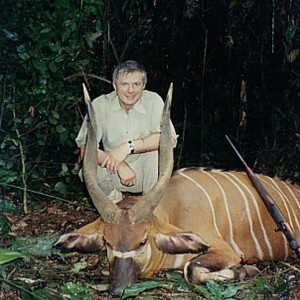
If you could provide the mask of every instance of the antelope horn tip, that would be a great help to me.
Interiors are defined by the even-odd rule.
[[[86,87],[85,83],[81,84],[83,85],[83,89],[84,97],[86,103],[91,101],[90,98],[88,91]]]

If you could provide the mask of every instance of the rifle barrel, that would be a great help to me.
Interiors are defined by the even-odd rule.
[[[229,135],[225,135],[225,137],[235,152],[239,158],[240,160],[247,169],[248,167],[248,166],[246,162],[241,155],[232,142],[228,136]]]

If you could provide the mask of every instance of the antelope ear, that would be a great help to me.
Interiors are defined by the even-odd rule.
[[[82,252],[94,252],[98,251],[104,246],[104,242],[103,235],[98,233],[91,234],[71,233],[70,234],[66,234],[62,235],[54,245],[55,246],[60,247],[64,249]]]
[[[158,248],[165,253],[175,254],[192,253],[199,253],[207,251],[210,245],[206,242],[199,236],[193,233],[189,232],[178,232],[174,233],[167,234],[159,233],[155,233],[154,240]]]

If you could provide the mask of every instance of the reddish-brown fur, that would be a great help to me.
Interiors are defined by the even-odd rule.
[[[161,201],[148,221],[135,224],[128,218],[128,209],[122,209],[122,216],[118,223],[106,223],[100,218],[93,223],[82,228],[72,235],[77,237],[76,245],[72,244],[70,248],[88,248],[79,246],[89,240],[89,247],[95,249],[95,242],[99,248],[106,244],[109,262],[113,265],[115,258],[131,260],[135,270],[134,276],[149,277],[163,269],[178,268],[184,268],[185,277],[187,281],[200,283],[210,279],[219,280],[242,278],[257,272],[256,268],[248,265],[261,260],[285,260],[292,252],[284,235],[280,232],[275,232],[276,225],[244,172],[222,172],[214,170],[208,172],[202,169],[187,169],[177,171],[170,181],[166,191]],[[294,186],[265,176],[259,175],[260,179],[293,229],[298,240],[300,239],[300,230],[299,226],[300,214],[299,204],[300,190]],[[133,283],[132,278],[128,278],[112,287],[112,293],[120,295],[127,284]],[[59,244],[69,249],[68,234],[60,238]],[[117,277],[118,270],[112,269],[112,274]],[[94,234],[94,244],[90,238],[90,234]]]

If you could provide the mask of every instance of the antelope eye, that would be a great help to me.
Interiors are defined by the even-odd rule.
[[[147,239],[143,239],[145,240],[142,240],[139,246],[140,247],[144,246],[147,242]]]
[[[105,240],[105,243],[106,247],[111,248],[111,247],[110,243]]]

